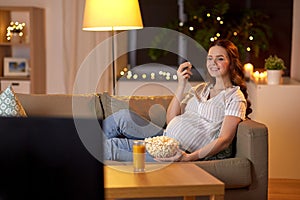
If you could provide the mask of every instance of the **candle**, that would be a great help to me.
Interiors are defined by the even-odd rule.
[[[265,80],[267,76],[267,72],[265,71],[261,72],[257,71],[255,71],[252,76],[253,76],[254,80],[259,81],[264,81]]]
[[[254,80],[258,80],[260,76],[260,73],[257,71],[256,70],[253,74],[253,77],[256,79]]]
[[[259,78],[264,79],[266,78],[267,74],[267,72],[265,70],[263,73],[262,71],[259,75]]]
[[[247,63],[244,65],[244,69],[245,77],[246,79],[250,79],[251,75],[252,77],[253,69],[253,65],[251,63]]]

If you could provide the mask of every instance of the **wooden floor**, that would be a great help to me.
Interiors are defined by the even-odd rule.
[[[300,200],[300,180],[284,179],[269,179],[269,200]]]

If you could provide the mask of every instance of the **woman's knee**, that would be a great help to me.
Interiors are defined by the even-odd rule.
[[[112,114],[111,117],[112,117],[116,120],[114,121],[127,120],[130,118],[127,116],[130,116],[130,111],[127,109],[122,109]]]
[[[127,109],[122,109],[120,110],[115,112],[107,117],[104,121],[104,122],[108,122],[110,123],[114,122],[114,123],[118,124],[119,121],[124,120],[124,117],[125,119],[128,112]]]

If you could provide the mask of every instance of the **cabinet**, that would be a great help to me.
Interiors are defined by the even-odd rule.
[[[11,85],[16,93],[22,93],[29,94],[30,92],[30,80],[1,80],[1,91],[3,91],[10,85]]]
[[[265,124],[268,128],[269,134],[269,178],[292,179],[300,179],[300,175],[299,171],[300,167],[299,153],[300,129],[300,106],[299,102],[300,96],[300,82],[286,77],[284,77],[281,85],[269,85],[264,82],[260,82],[251,80],[247,85],[248,87],[249,100],[251,100],[253,112],[250,116],[252,119]]]
[[[39,94],[46,93],[46,60],[45,55],[46,51],[45,46],[45,13],[44,9],[35,7],[0,7],[0,79],[2,84],[6,84],[10,82],[15,83],[22,83],[25,81],[26,88],[24,93],[30,93]],[[28,64],[28,74],[13,75],[9,76],[4,76],[4,70],[8,68],[4,64],[4,57],[15,58],[25,58]],[[26,23],[23,31],[24,35],[21,37],[21,40],[15,41],[16,36],[10,41],[7,40],[7,28],[10,24],[10,22]]]

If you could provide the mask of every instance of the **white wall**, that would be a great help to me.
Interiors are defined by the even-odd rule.
[[[0,0],[0,6],[31,6],[40,7],[45,9],[46,26],[46,55],[47,77],[47,93],[65,93],[65,86],[63,72],[63,61],[62,56],[63,54],[62,49],[63,51],[62,32],[61,33],[62,25],[62,0]]]

